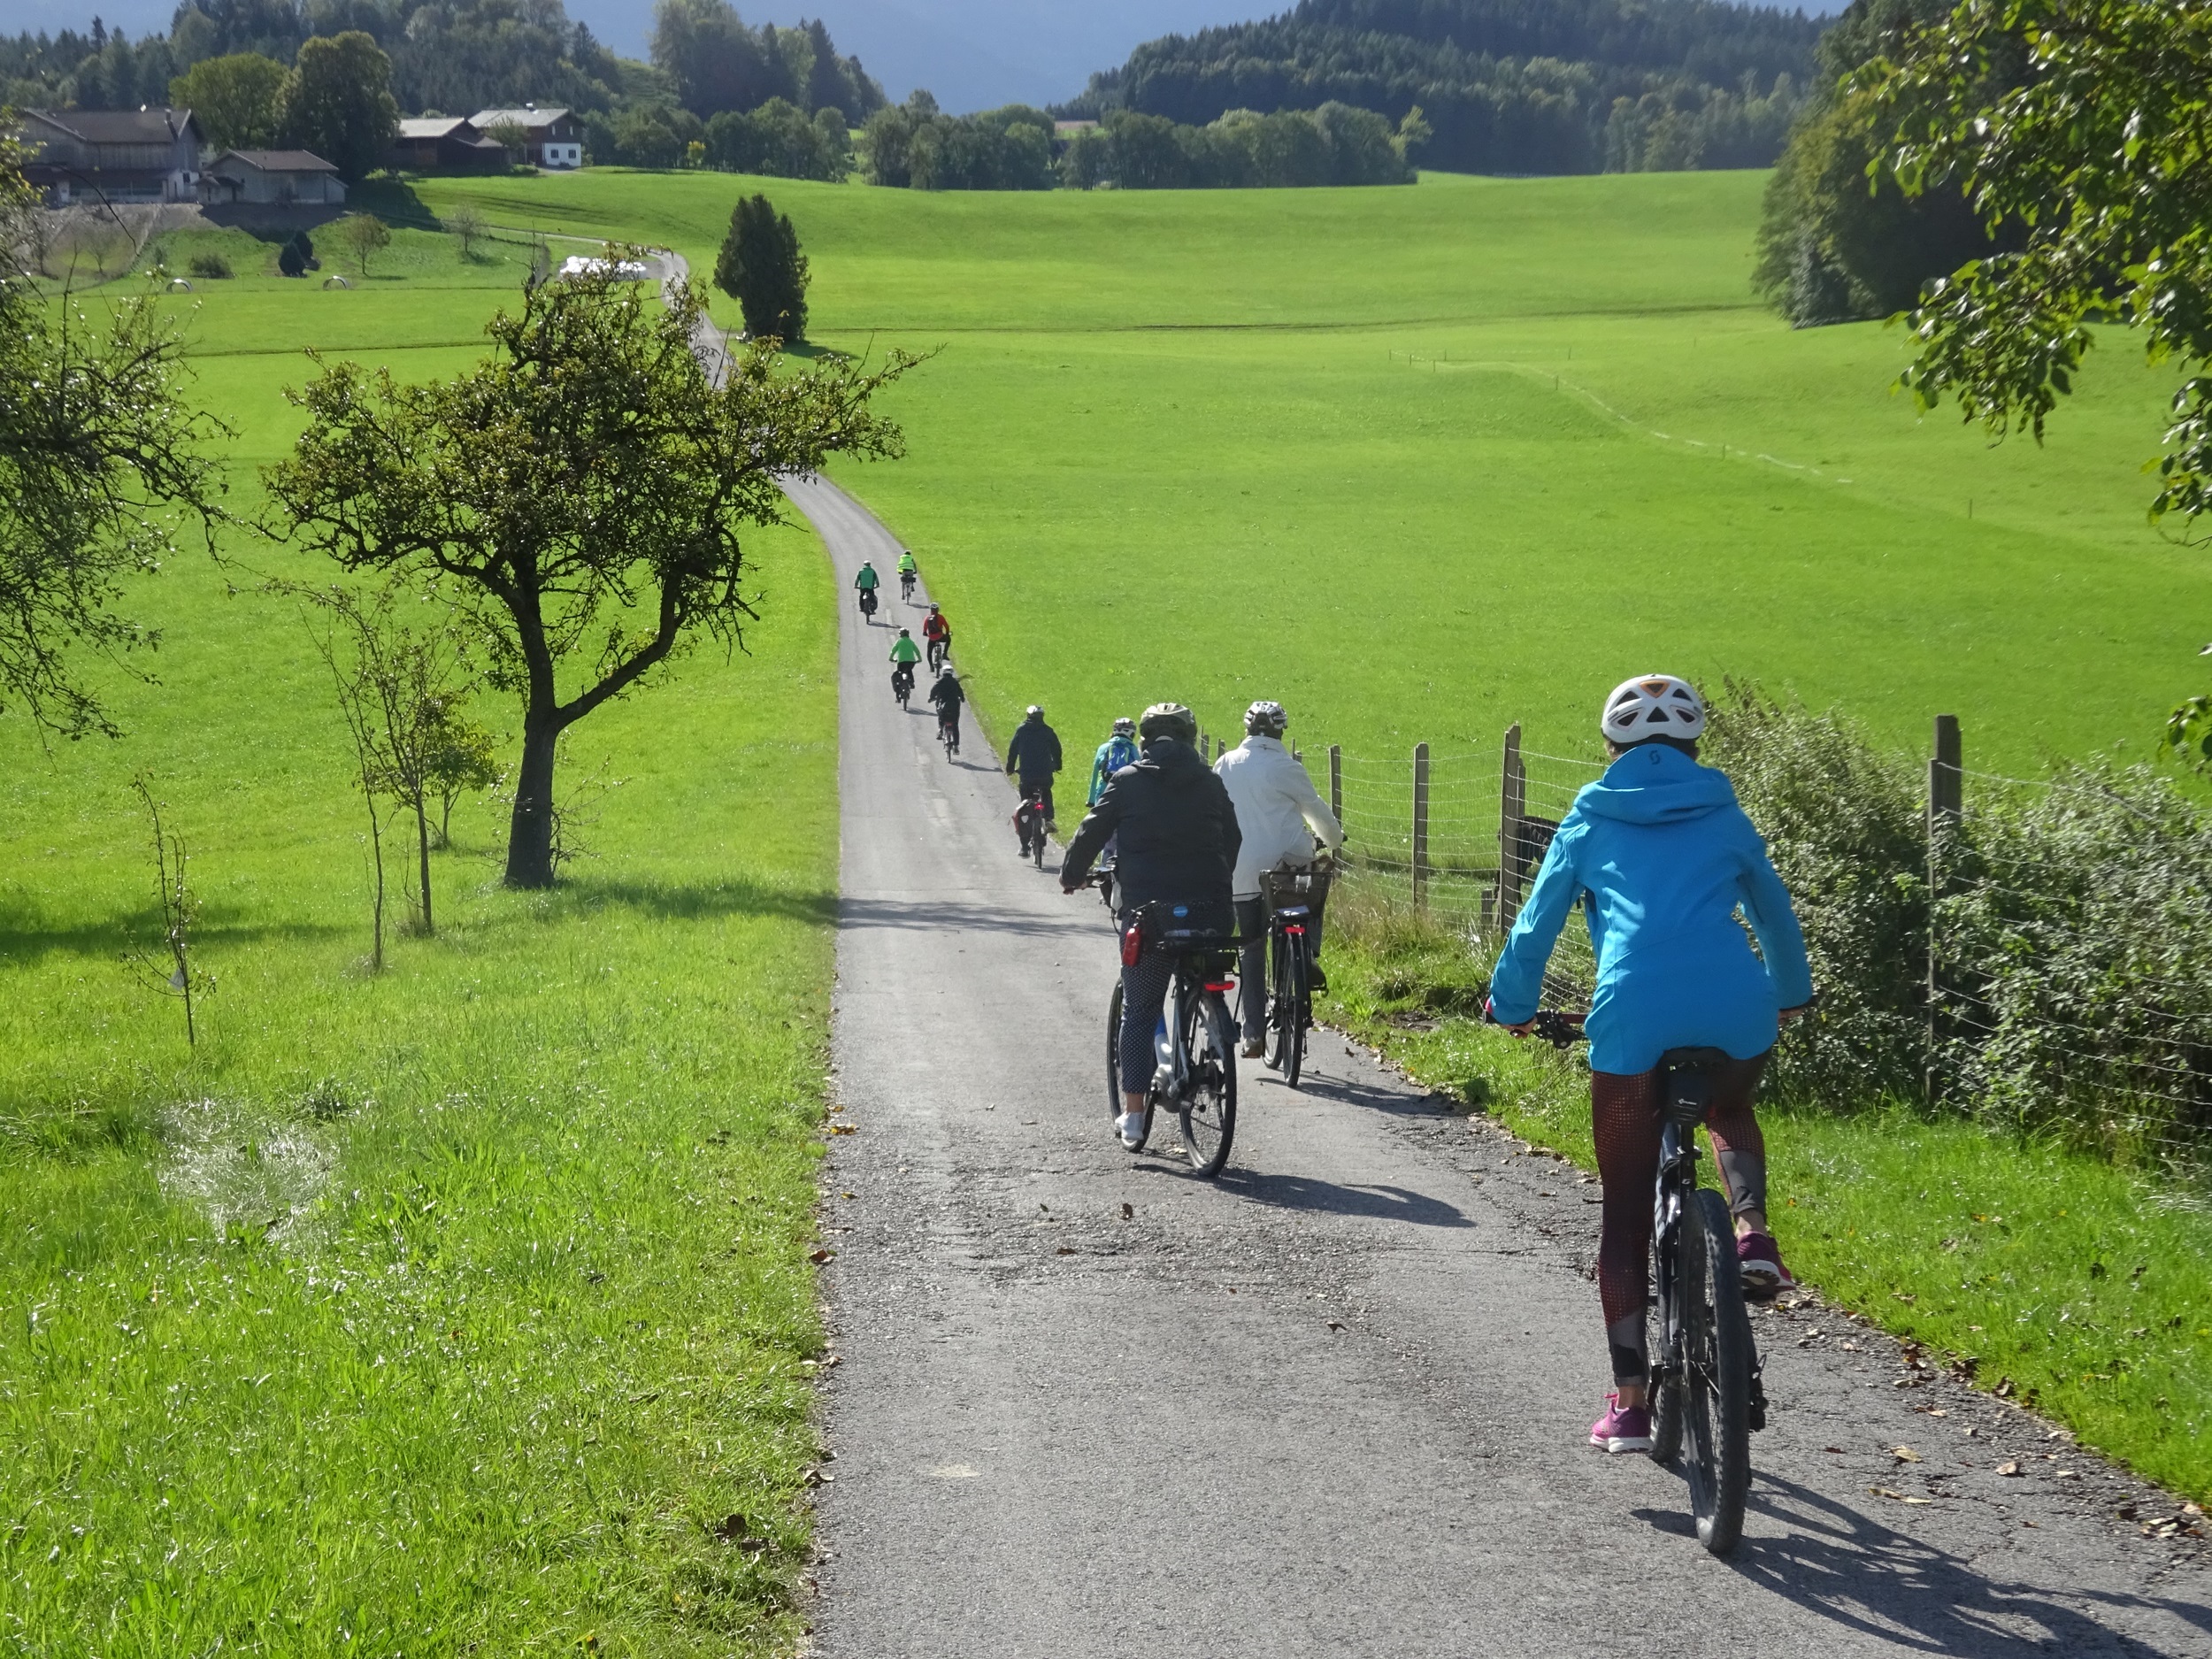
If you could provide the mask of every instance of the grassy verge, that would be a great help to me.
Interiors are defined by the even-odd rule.
[[[1976,1383],[2030,1404],[2074,1430],[2081,1441],[2200,1502],[2212,1491],[2212,1215],[2198,1195],[2164,1188],[2093,1158],[1894,1106],[1846,1111],[1763,1107],[1778,1232],[1794,1273],[1834,1302],[1971,1370]],[[1479,1024],[1480,963],[1463,942],[1402,913],[1349,904],[1332,912],[1330,1018],[1403,1064],[1415,1076],[1526,1139],[1594,1170],[1586,1064]]]
[[[603,779],[580,838],[593,852],[549,895],[499,888],[500,813],[487,801],[456,812],[454,850],[435,856],[439,933],[394,939],[383,973],[368,972],[364,825],[327,679],[293,612],[204,558],[180,559],[127,602],[165,628],[158,687],[112,680],[124,739],[44,750],[18,727],[0,740],[0,1654],[741,1654],[788,1649],[807,1547],[812,1363],[821,1341],[808,1256],[824,1084],[835,868],[833,602],[818,544],[794,530],[754,541],[764,618],[733,660],[709,652],[576,728],[562,792]],[[239,508],[252,510],[251,471],[292,429],[278,389],[309,366],[264,349],[249,322],[295,344],[380,296],[219,281],[193,320],[202,391],[235,426]],[[179,1007],[120,959],[157,939],[152,876],[128,778],[151,772],[204,902],[197,955],[217,982],[189,1048]],[[497,296],[480,288],[396,303],[348,342],[370,354],[473,334]],[[231,549],[262,571],[316,573],[285,549],[239,541]],[[411,350],[401,373],[446,372],[473,353]]]

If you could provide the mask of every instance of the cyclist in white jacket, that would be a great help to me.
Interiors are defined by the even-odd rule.
[[[1278,702],[1258,701],[1247,710],[1245,742],[1222,757],[1215,767],[1234,806],[1242,839],[1232,880],[1238,933],[1249,941],[1241,949],[1240,1002],[1246,1057],[1263,1055],[1266,1031],[1266,911],[1261,891],[1262,874],[1284,865],[1303,867],[1312,863],[1316,835],[1332,852],[1343,845],[1342,829],[1304,769],[1285,747],[1287,714]],[[1322,917],[1317,906],[1310,922],[1310,949],[1318,953]],[[1326,988],[1317,960],[1311,976],[1315,989]]]

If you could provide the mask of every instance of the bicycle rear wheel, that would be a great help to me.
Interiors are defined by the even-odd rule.
[[[1684,1324],[1679,1384],[1690,1453],[1686,1471],[1699,1540],[1714,1555],[1727,1555],[1740,1540],[1749,1481],[1748,1448],[1752,1340],[1743,1298],[1729,1212],[1720,1194],[1709,1189],[1698,1189],[1683,1217],[1682,1249]]]
[[[1269,1002],[1269,1064],[1281,1072],[1288,1087],[1299,1087],[1310,994],[1302,937],[1279,929],[1274,933],[1270,946],[1271,986]]]
[[[1184,1037],[1189,1072],[1179,1106],[1179,1120],[1185,1148],[1195,1172],[1207,1179],[1216,1177],[1225,1164],[1233,1139],[1236,1113],[1236,1032],[1225,1003],[1217,993],[1202,992],[1184,1004]]]

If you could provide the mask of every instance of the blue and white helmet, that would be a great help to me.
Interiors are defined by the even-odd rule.
[[[1652,674],[1626,680],[1608,695],[1601,713],[1601,734],[1616,744],[1625,746],[1661,735],[1686,741],[1698,739],[1705,731],[1708,710],[1696,692],[1686,680],[1671,675]]]

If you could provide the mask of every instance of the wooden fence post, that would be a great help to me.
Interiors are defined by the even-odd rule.
[[[1501,932],[1510,929],[1517,918],[1522,894],[1522,874],[1519,863],[1520,822],[1525,809],[1525,775],[1520,755],[1521,728],[1517,721],[1507,729],[1503,741],[1499,837],[1500,852],[1497,892],[1497,924]]]
[[[1930,902],[1927,964],[1927,1092],[1931,1100],[1940,1099],[1943,1087],[1939,1054],[1942,1033],[1939,937],[1935,908],[1944,890],[1941,860],[1945,846],[1962,817],[1962,743],[1958,717],[1947,714],[1935,717],[1932,754],[1929,764],[1927,819],[1927,872]]]
[[[1342,764],[1340,746],[1333,743],[1328,749],[1329,773],[1329,800],[1332,815],[1337,821],[1340,828],[1342,821]]]
[[[1416,744],[1413,753],[1413,809],[1410,859],[1412,902],[1417,910],[1425,908],[1427,879],[1430,770],[1430,750],[1425,741]]]

